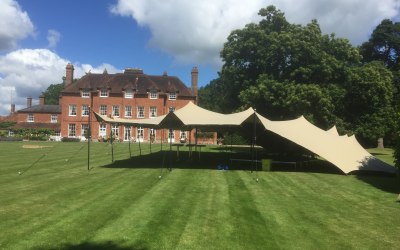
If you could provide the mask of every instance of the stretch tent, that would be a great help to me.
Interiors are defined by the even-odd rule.
[[[322,157],[333,164],[347,174],[353,171],[360,170],[378,171],[383,172],[396,173],[397,169],[377,159],[366,151],[357,141],[354,136],[339,136],[335,126],[327,131],[321,129],[308,122],[303,116],[297,119],[285,121],[271,121],[257,113],[251,108],[239,113],[229,114],[221,114],[204,109],[190,102],[186,106],[168,114],[151,119],[132,119],[112,118],[95,113],[98,122],[115,123],[134,126],[188,130],[195,128],[199,128],[205,131],[213,131],[222,129],[238,127],[242,125],[246,122],[260,122],[266,129],[299,145]],[[254,120],[254,114],[258,118]]]
[[[322,157],[333,164],[340,169],[346,174],[356,170],[380,171],[383,172],[396,173],[396,169],[393,167],[377,159],[369,153],[359,144],[354,135],[350,137],[338,135],[336,129],[325,131],[315,126],[309,122],[302,116],[299,118],[293,120],[283,121],[271,121],[258,114],[257,115],[259,119],[266,129],[275,133],[301,146]]]

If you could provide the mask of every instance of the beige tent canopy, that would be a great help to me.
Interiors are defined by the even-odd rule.
[[[379,171],[393,173],[397,172],[395,168],[377,159],[365,150],[358,142],[354,136],[349,137],[345,136],[338,136],[336,129],[333,131],[331,130],[325,131],[315,126],[306,120],[303,116],[297,119],[285,121],[271,121],[258,114],[256,114],[266,129],[271,131],[299,145],[324,158],[336,166],[347,174],[353,171],[360,170]]]
[[[379,171],[393,173],[397,172],[395,168],[377,159],[366,151],[357,141],[354,136],[339,136],[335,126],[327,131],[321,129],[308,122],[303,116],[297,119],[286,121],[271,121],[257,113],[251,108],[239,113],[229,114],[223,114],[209,111],[189,102],[186,106],[166,115],[151,119],[130,119],[112,118],[95,113],[97,120],[101,122],[112,123],[116,123],[133,126],[190,130],[193,128],[197,128],[207,131],[215,131],[220,129],[233,128],[241,126],[245,123],[255,121],[261,123],[266,129],[299,145],[324,158],[336,166],[347,174],[352,171],[360,170]],[[254,119],[255,113],[258,119]]]

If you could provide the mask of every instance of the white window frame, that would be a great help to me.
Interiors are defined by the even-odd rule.
[[[27,122],[34,122],[34,114],[29,113],[27,117]]]
[[[85,133],[85,131],[89,131],[89,124],[81,124],[81,137],[82,137],[86,138]]]
[[[81,109],[82,116],[86,117],[89,116],[89,111],[90,113],[89,109],[89,105],[82,105],[81,107],[82,111]]]
[[[136,134],[136,141],[139,142],[143,142],[144,136],[144,128],[142,127],[137,127]]]
[[[153,135],[154,137],[154,142],[156,138],[156,131],[158,131],[154,128],[150,128],[149,131],[149,141],[152,142],[152,140],[151,139]]]
[[[113,105],[112,108],[112,116],[114,117],[118,117],[120,116],[120,112],[119,105]]]
[[[107,115],[107,105],[100,105],[99,110],[100,115]]]
[[[90,93],[88,89],[83,89],[81,93],[81,97],[84,98],[89,98],[90,97]]]
[[[119,137],[119,125],[117,124],[112,124],[111,127],[112,135],[114,136],[114,140],[118,139]]]
[[[133,90],[131,89],[127,89],[126,91],[125,89],[124,96],[126,98],[133,98],[134,97]]]
[[[58,118],[57,114],[51,114],[51,123],[57,123],[58,122]]]
[[[125,113],[124,111],[125,117],[130,117],[128,118],[132,117],[132,106],[125,106]]]
[[[177,100],[177,92],[171,92],[167,95],[169,96],[169,100]]]
[[[100,89],[100,95],[98,96],[103,97],[108,97],[108,92],[107,88],[104,88]]]
[[[157,108],[156,106],[153,106],[149,107],[149,117],[152,118],[158,117],[157,116]]]
[[[168,129],[168,143],[172,142],[173,144],[175,141],[175,130],[171,129]]]
[[[137,109],[137,118],[145,118],[145,111],[144,106],[138,106]]]
[[[129,141],[131,140],[132,128],[131,126],[124,126],[124,141]]]
[[[108,136],[107,135],[107,126],[104,122],[104,124],[99,124],[99,136],[104,137]]]
[[[76,124],[72,123],[73,124],[68,124],[68,137],[76,137]]]
[[[158,99],[158,91],[156,90],[150,90],[149,97],[151,99]]]
[[[77,105],[73,104],[70,104],[69,107],[69,116],[76,116],[77,114]]]

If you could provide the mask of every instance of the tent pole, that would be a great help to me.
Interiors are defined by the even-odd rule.
[[[130,159],[132,157],[131,150],[131,138],[132,128],[130,125],[129,129],[130,131],[128,143],[129,147],[129,151]]]
[[[87,165],[87,169],[89,172],[90,168],[90,148],[91,132],[91,106],[89,106],[89,129],[88,138],[89,136],[88,141],[88,150]]]
[[[139,154],[141,157],[141,144],[140,139],[141,133],[140,135],[139,131],[138,129],[138,134],[137,134],[139,146]],[[139,128],[141,128],[140,126]]]
[[[257,171],[258,169],[257,164],[258,166],[257,159],[257,151],[255,147],[256,146],[257,136],[256,116],[256,109],[254,110],[253,121],[253,137],[253,146],[252,144],[253,150],[254,160],[256,175],[256,180],[258,183],[258,173]]]
[[[110,137],[111,149],[112,163],[114,163],[114,155],[113,140],[113,134],[111,129]]]

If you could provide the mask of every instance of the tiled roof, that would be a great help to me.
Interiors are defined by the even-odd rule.
[[[18,113],[50,113],[59,114],[61,113],[61,109],[60,105],[36,105],[31,107],[19,110]]]
[[[146,94],[150,90],[156,90],[163,94],[172,91],[177,91],[180,96],[193,96],[190,90],[178,77],[165,75],[160,76],[148,75],[136,71],[132,72],[126,72],[124,73],[109,74],[107,73],[97,74],[89,73],[87,74],[77,81],[65,87],[62,93],[67,94],[76,93],[80,93],[80,90],[85,89],[89,89],[96,90],[104,88],[109,89],[109,94],[118,94],[127,89],[135,90],[137,94]]]

